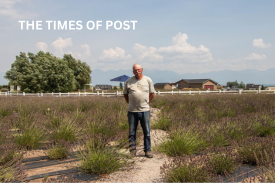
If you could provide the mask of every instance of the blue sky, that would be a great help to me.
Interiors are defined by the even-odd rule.
[[[248,69],[265,70],[269,68],[275,68],[275,20],[275,1],[271,0],[260,1],[250,0],[232,0],[228,1],[212,0],[176,0],[172,1],[164,0],[147,1],[143,0],[137,1],[120,1],[60,0],[0,0],[0,45],[1,63],[0,72],[6,72],[14,61],[16,56],[21,52],[30,52],[35,53],[41,50],[50,52],[60,57],[65,53],[70,53],[76,58],[88,63],[92,69],[110,70],[129,69],[135,63],[139,63],[146,69],[170,70],[181,74],[186,73],[200,73],[224,70],[241,70]],[[46,30],[46,24],[43,24],[43,30],[21,30],[19,20],[32,21],[40,21],[52,20],[64,22],[69,20],[82,21],[83,30]],[[86,30],[85,23],[90,20],[95,21],[101,20],[103,24],[107,21],[137,21],[135,30],[116,30],[112,27],[108,30],[103,26],[98,30]]]

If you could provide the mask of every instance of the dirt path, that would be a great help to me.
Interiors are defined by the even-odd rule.
[[[113,173],[102,178],[98,181],[95,182],[163,182],[163,180],[160,173],[160,168],[164,163],[164,162],[168,160],[166,156],[162,154],[157,153],[153,151],[154,157],[152,158],[146,158],[144,155],[143,148],[143,144],[139,146],[138,145],[137,157],[133,158],[133,164],[129,167],[117,172]],[[158,139],[162,139],[160,138],[165,137],[166,133],[164,131],[160,130],[151,130],[152,143],[152,147],[154,147],[158,142],[157,138]]]

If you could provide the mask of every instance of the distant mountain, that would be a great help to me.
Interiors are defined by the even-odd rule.
[[[214,71],[206,73],[193,73],[179,74],[172,71],[164,70],[148,70],[144,69],[144,74],[152,79],[154,83],[169,82],[176,82],[182,79],[211,79],[217,82],[222,85],[225,85],[229,81],[233,81],[237,80],[239,82],[243,81],[245,84],[250,83],[259,84],[263,84],[266,86],[271,85],[275,85],[275,68],[271,68],[265,71],[253,70],[250,69],[238,71],[227,70],[219,71]],[[113,71],[115,70],[104,71],[97,69],[93,70],[91,75],[92,77],[92,81],[93,85],[100,84],[107,84],[119,86],[119,82],[114,82],[110,81],[110,79],[123,75],[133,76],[132,70],[123,70]]]
[[[7,85],[8,84],[8,80],[4,78],[5,72],[0,72],[0,85]]]
[[[239,82],[243,81],[245,84],[250,83],[259,84],[263,84],[266,86],[272,85],[275,86],[275,68],[271,68],[265,71],[254,70],[230,71],[232,70],[214,71],[206,73],[193,73],[179,74],[172,71],[164,70],[148,70],[144,69],[144,74],[152,79],[154,83],[169,82],[176,82],[182,79],[211,79],[217,82],[222,85],[225,85],[229,81],[233,81],[237,80]],[[113,82],[109,80],[122,75],[134,76],[131,69],[127,70],[120,70],[116,71],[114,70],[104,71],[97,69],[93,70],[91,75],[92,77],[92,85],[101,84],[107,84],[119,86],[119,82]],[[5,72],[0,72],[0,85],[4,85],[8,84],[8,80],[4,79]]]

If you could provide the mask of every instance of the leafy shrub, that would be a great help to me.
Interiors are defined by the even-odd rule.
[[[35,126],[32,126],[20,132],[16,138],[16,143],[21,147],[29,149],[34,149],[40,147],[42,141],[45,134],[43,134],[41,129],[40,128]]]
[[[8,109],[0,109],[0,116],[4,117],[7,116],[11,115],[12,113],[12,111]]]
[[[269,150],[267,153],[270,153],[270,150],[271,149],[275,146],[275,140],[273,137],[269,138],[262,138],[256,137],[252,137],[250,138],[245,140],[238,143],[236,147],[237,151],[243,162],[244,163],[256,165],[257,163],[257,157],[260,157],[261,155],[262,161],[263,161],[267,160],[268,156],[267,158],[266,154],[260,154],[265,150]]]
[[[0,146],[0,182],[9,182],[20,181],[24,180],[25,176],[26,176],[23,171],[22,161],[23,159],[23,154],[18,152],[16,146],[13,144],[6,144]]]
[[[49,159],[55,159],[53,160],[60,159],[64,159],[68,157],[69,153],[69,151],[67,147],[60,145],[53,145],[51,149],[48,150],[48,155]]]
[[[208,143],[202,138],[201,133],[200,133],[193,128],[190,128],[186,130],[175,130],[169,133],[169,139],[161,143],[157,149],[162,152],[170,156],[180,156],[186,154],[186,155],[193,154],[199,151],[200,150],[202,150],[208,146]]]
[[[209,173],[209,168],[203,162],[203,160],[196,160],[192,161],[192,159],[183,160],[180,158],[176,158],[171,162],[167,164],[166,163],[162,166],[161,167],[161,173],[165,180],[165,181],[170,182],[211,182],[213,176],[210,171]]]
[[[225,175],[226,173],[230,174],[234,172],[234,171],[237,167],[237,163],[233,158],[233,157],[227,154],[215,154],[210,158],[209,165],[213,168],[213,172],[217,174],[221,174]]]
[[[96,135],[95,134],[91,140],[91,138],[84,143],[85,149],[85,150],[80,153],[81,163],[81,168],[86,172],[94,174],[102,174],[111,173],[115,171],[124,166],[125,166],[126,162],[120,154],[116,152],[117,151],[113,148],[108,146],[106,142],[102,136]]]
[[[164,130],[169,130],[172,125],[171,119],[170,119],[169,115],[165,114],[161,114],[158,120],[159,121],[156,121],[152,127],[152,128]]]
[[[53,136],[54,134],[54,139],[55,141],[62,140],[68,141],[71,143],[77,140],[78,133],[81,129],[78,126],[74,120],[75,119],[70,119],[67,117],[64,119],[59,119],[55,120],[52,124],[55,126],[54,131]]]

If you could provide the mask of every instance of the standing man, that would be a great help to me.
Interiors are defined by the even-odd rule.
[[[154,98],[154,92],[155,92],[153,83],[151,79],[147,76],[143,76],[142,71],[143,73],[143,68],[138,64],[133,64],[133,72],[134,76],[130,78],[126,81],[123,93],[125,99],[128,104],[128,114],[129,132],[130,152],[132,156],[136,156],[136,132],[139,120],[142,127],[143,132],[144,136],[144,150],[146,158],[153,158],[153,154],[151,152],[150,126],[150,109],[149,105],[150,101]]]

